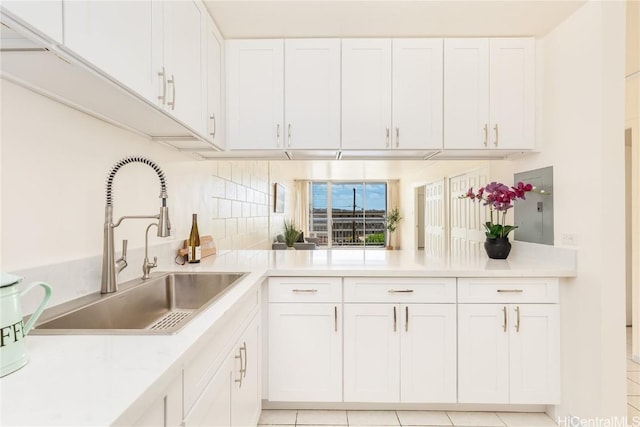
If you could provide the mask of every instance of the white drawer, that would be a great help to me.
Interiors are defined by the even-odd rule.
[[[421,303],[456,303],[456,283],[455,278],[401,278],[391,277],[387,278],[373,277],[349,277],[344,279],[344,302]]]
[[[458,278],[458,303],[555,303],[559,302],[559,284],[557,278]]]
[[[341,302],[342,298],[342,278],[336,277],[271,277],[268,282],[269,296],[269,302]]]

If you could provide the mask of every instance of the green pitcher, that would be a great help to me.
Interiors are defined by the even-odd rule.
[[[1,363],[0,370],[0,377],[3,377],[25,366],[29,360],[26,345],[26,336],[44,309],[51,296],[51,288],[48,284],[41,282],[33,282],[20,292],[16,285],[23,279],[17,276],[2,273],[0,279],[0,359]],[[30,317],[26,324],[23,321],[20,305],[20,298],[36,286],[42,286],[45,292],[44,297],[39,307]]]

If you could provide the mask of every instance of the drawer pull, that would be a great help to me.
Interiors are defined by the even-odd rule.
[[[292,292],[303,293],[316,293],[319,291],[316,289],[293,289]]]
[[[404,289],[400,290],[390,289],[389,288],[388,293],[412,293],[415,291],[412,289]]]
[[[498,289],[497,292],[500,293],[521,293],[524,291],[521,289]]]

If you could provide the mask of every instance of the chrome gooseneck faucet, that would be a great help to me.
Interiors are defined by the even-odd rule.
[[[158,219],[157,225],[158,229],[157,236],[161,237],[165,237],[169,236],[171,227],[168,213],[167,200],[166,181],[164,173],[156,163],[146,158],[142,157],[132,156],[123,159],[116,163],[111,170],[107,178],[103,254],[101,289],[101,293],[111,293],[117,291],[117,274],[127,267],[126,255],[127,247],[127,240],[123,240],[123,256],[119,259],[115,261],[114,240],[114,235],[113,230],[121,224],[124,219]],[[158,215],[138,216],[122,216],[114,225],[113,220],[113,211],[112,188],[113,180],[116,174],[121,167],[127,164],[136,162],[142,163],[151,167],[157,174],[160,180],[161,190],[160,194],[161,202],[160,212]],[[146,256],[146,243],[145,245],[145,258]],[[145,259],[146,265],[149,259]]]

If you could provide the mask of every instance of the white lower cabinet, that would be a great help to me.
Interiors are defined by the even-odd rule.
[[[281,277],[269,279],[269,401],[321,402],[342,402],[342,344],[343,338],[341,292],[341,278],[328,277],[314,278]]]
[[[232,356],[235,363],[232,371],[231,384],[231,426],[251,426],[257,424],[261,411],[260,374],[261,346],[260,315],[258,314],[240,339]]]
[[[256,425],[261,411],[260,382],[260,314],[258,313],[238,341],[221,366],[192,407],[184,420],[184,426],[245,426]]]
[[[458,402],[463,403],[556,404],[560,402],[560,372],[559,303],[547,303],[557,292],[557,281],[551,281],[547,285],[531,286],[526,279],[509,279],[495,280],[481,279],[469,284],[460,279],[459,298],[464,298],[465,303],[458,305]],[[500,303],[471,303],[474,299],[480,301],[492,298]],[[535,304],[536,298],[544,302]],[[518,303],[519,299],[528,303]],[[475,279],[464,279],[469,282]]]
[[[182,373],[176,377],[160,396],[148,407],[144,410],[143,415],[138,418],[132,425],[136,427],[154,427],[158,426],[173,427],[181,426],[183,411],[183,400]]]
[[[285,303],[270,303],[269,308],[269,400],[274,401],[319,401],[336,402],[342,400],[342,321],[341,304]]]
[[[345,278],[344,331],[344,402],[456,403],[456,328],[455,279],[447,278]]]
[[[190,413],[185,417],[184,424],[185,427],[194,426],[205,426],[226,427],[231,425],[231,377],[234,363],[232,359],[227,359],[216,375],[212,379],[200,397],[194,405]]]
[[[456,402],[456,313],[455,304],[345,304],[344,401],[349,402]]]

